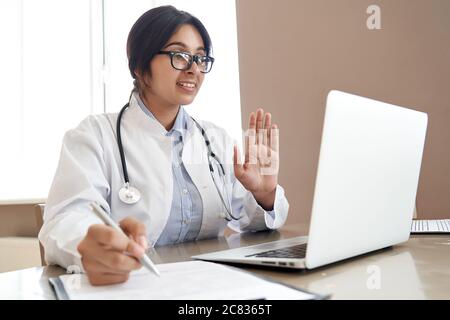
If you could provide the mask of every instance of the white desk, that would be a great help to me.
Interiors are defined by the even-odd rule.
[[[244,269],[314,292],[324,294],[332,293],[332,299],[450,299],[450,235],[414,235],[405,243],[386,249],[307,272],[248,267]],[[182,261],[189,260],[190,256],[211,251],[297,236],[306,234],[307,227],[303,225],[291,225],[274,232],[261,232],[253,234],[233,234],[227,241],[223,238],[208,240],[158,248],[150,255],[155,263]],[[48,278],[64,273],[64,269],[54,266],[33,268],[0,274],[0,299],[55,299],[54,295],[48,283]],[[378,275],[380,282],[375,281]]]

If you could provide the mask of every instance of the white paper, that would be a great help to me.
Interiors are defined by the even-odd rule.
[[[234,268],[219,264],[201,261],[176,262],[156,265],[162,276],[160,278],[144,268],[132,273],[128,281],[121,284],[102,286],[91,286],[85,274],[62,275],[60,278],[70,299],[119,299],[130,300],[145,299],[168,300],[172,299],[183,300],[196,300],[201,299],[205,300],[250,299],[269,299],[273,300],[282,299],[296,299],[300,300],[309,299],[315,299],[314,295],[293,289],[283,285],[265,280]]]

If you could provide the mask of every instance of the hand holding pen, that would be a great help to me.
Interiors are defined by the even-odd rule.
[[[78,250],[82,257],[83,266],[92,285],[105,285],[125,282],[128,280],[130,272],[141,268],[143,264],[150,268],[154,267],[153,272],[159,275],[157,269],[144,253],[148,246],[147,243],[145,225],[133,218],[129,217],[120,222],[120,227],[115,224],[110,217],[106,214],[110,221],[101,218],[105,224],[96,224],[91,226],[83,239],[78,246]],[[92,207],[96,215],[100,217],[104,211],[98,204],[93,204]],[[110,225],[112,220],[114,224]]]

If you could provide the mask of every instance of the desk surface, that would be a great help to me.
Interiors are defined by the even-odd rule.
[[[11,198],[9,199],[0,199],[0,205],[23,205],[34,204],[45,203],[47,199],[43,198]]]
[[[450,299],[450,235],[414,235],[406,242],[392,247],[310,271],[298,271],[252,267],[245,266],[245,269],[316,293],[325,294],[332,294],[332,299]],[[277,231],[248,234],[232,234],[227,237],[156,248],[150,254],[155,263],[164,263],[190,260],[190,256],[197,254],[287,238],[307,234],[307,225],[289,225]],[[56,266],[47,266],[27,269],[4,273],[0,273],[0,299],[56,299],[48,283],[48,278],[56,276],[64,273],[64,269]]]

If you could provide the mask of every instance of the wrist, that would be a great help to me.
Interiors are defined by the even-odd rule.
[[[272,191],[258,192],[254,192],[252,193],[254,197],[257,202],[264,210],[269,211],[273,210],[274,206],[276,191],[276,186]]]

